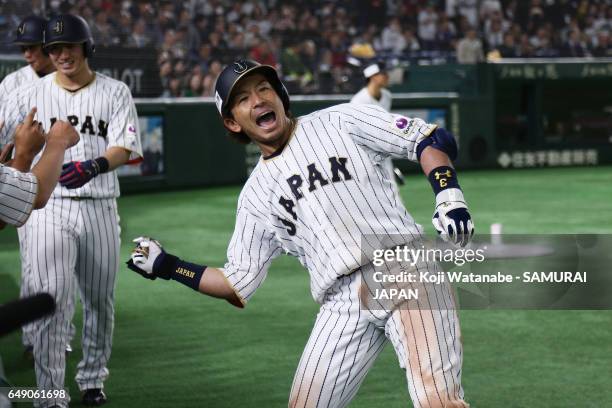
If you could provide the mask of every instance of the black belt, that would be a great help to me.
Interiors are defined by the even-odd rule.
[[[90,200],[95,199],[92,197],[65,197],[67,198],[76,201],[86,200]]]

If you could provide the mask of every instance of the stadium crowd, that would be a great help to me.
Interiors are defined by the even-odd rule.
[[[431,63],[476,63],[496,58],[569,57],[611,57],[612,6],[609,0],[299,0],[161,0],[153,1],[131,0],[47,0],[47,14],[70,12],[81,15],[90,23],[96,44],[130,47],[153,47],[157,50],[160,75],[165,96],[212,96],[215,78],[224,64],[239,56],[246,56],[279,68],[292,93],[323,93],[351,91],[348,79],[357,69],[350,62],[376,57],[406,64],[425,60]],[[17,25],[18,17],[33,12],[42,13],[42,0],[33,0],[31,4],[19,1],[2,3],[0,28],[8,29]]]

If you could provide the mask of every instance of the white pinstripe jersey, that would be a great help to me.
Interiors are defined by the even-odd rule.
[[[261,158],[246,183],[239,197],[236,226],[228,250],[228,260],[223,271],[242,299],[247,300],[262,282],[272,259],[284,252],[297,257],[303,266],[309,270],[312,296],[320,303],[325,292],[339,276],[348,274],[369,261],[361,249],[361,238],[367,235],[390,237],[392,243],[399,244],[410,241],[422,232],[407,212],[380,164],[388,156],[416,161],[416,145],[433,131],[435,125],[393,114],[373,105],[342,104],[299,118],[295,132],[278,155],[267,159]]]
[[[31,173],[23,173],[9,167],[0,164],[0,219],[5,222],[12,225],[19,226],[23,225],[28,218],[33,208],[34,201],[37,193],[37,178]]]
[[[0,106],[3,106],[8,100],[7,98],[10,93],[19,87],[25,84],[31,84],[35,81],[40,79],[37,73],[32,69],[30,65],[27,65],[9,74],[4,78],[0,84]]]
[[[25,85],[12,92],[7,98],[12,102],[4,108],[5,126],[0,133],[0,142],[4,144],[10,141],[15,129],[32,107],[37,106],[36,119],[43,124],[44,129],[48,132],[55,120],[59,119],[69,121],[80,134],[80,142],[65,152],[64,162],[89,160],[101,156],[109,147],[120,146],[132,152],[130,159],[138,158],[142,156],[139,126],[136,110],[130,91],[126,84],[99,73],[95,74],[95,79],[89,84],[75,92],[67,91],[56,82],[56,74],[52,73],[37,81],[32,85]],[[98,176],[80,188],[70,190],[58,184],[51,197],[75,197],[110,198],[119,196],[119,185],[116,172],[108,172]],[[38,161],[40,155],[35,158],[33,165]]]
[[[390,91],[386,89],[381,89],[381,95],[380,99],[375,99],[372,95],[371,96],[366,86],[354,95],[351,99],[350,103],[361,104],[371,104],[381,106],[384,110],[390,111],[392,102],[392,96]]]

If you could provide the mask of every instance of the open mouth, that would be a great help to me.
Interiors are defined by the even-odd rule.
[[[256,122],[257,125],[263,128],[268,128],[274,125],[276,121],[276,116],[275,112],[271,111],[264,113],[257,117]]]
[[[59,64],[62,68],[68,68],[72,67],[73,63],[73,61],[69,60],[67,61],[60,61]]]

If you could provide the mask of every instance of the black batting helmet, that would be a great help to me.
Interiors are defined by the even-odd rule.
[[[18,25],[13,43],[17,45],[30,45],[43,44],[44,40],[44,31],[47,21],[46,19],[35,15],[31,15],[23,19]]]
[[[267,65],[263,65],[255,61],[242,59],[244,60],[238,60],[228,65],[219,75],[216,81],[215,88],[215,102],[218,110],[222,117],[229,116],[231,98],[233,89],[240,79],[249,74],[256,72],[265,76],[282,101],[285,111],[288,112],[290,105],[289,95],[276,70],[271,66]]]
[[[62,14],[50,19],[46,25],[45,32],[45,41],[43,47],[46,48],[52,45],[62,43],[79,44],[83,44],[84,57],[91,57],[95,49],[94,41],[88,24],[82,17],[69,14]]]

